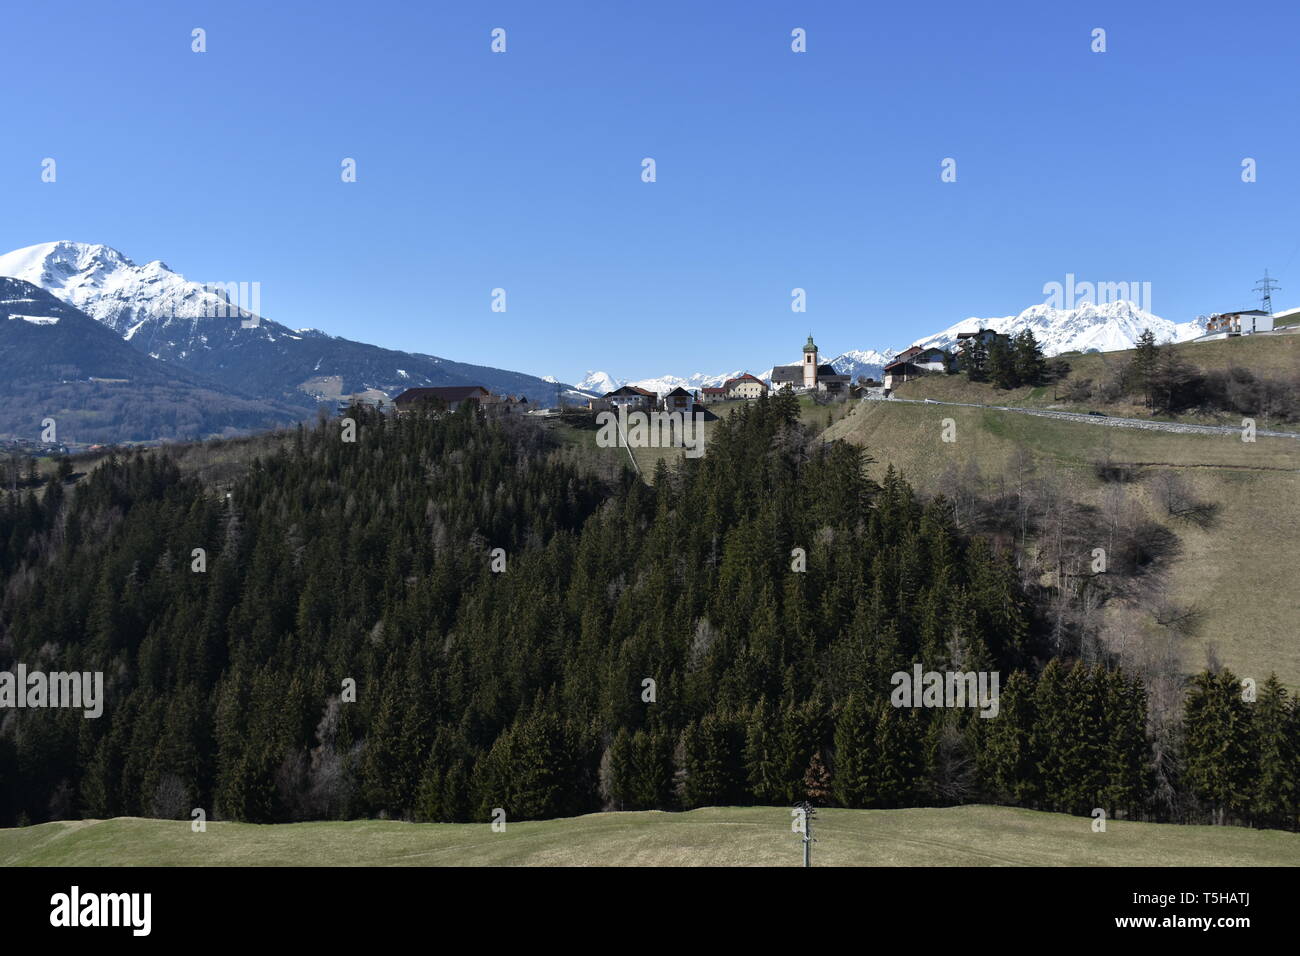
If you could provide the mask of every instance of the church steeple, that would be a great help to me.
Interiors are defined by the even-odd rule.
[[[810,332],[806,343],[803,349],[804,356],[803,369],[803,383],[805,388],[815,388],[817,384],[818,358],[818,349]]]

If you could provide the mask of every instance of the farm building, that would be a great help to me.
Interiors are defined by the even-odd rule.
[[[469,401],[478,404],[494,397],[487,389],[481,386],[452,386],[448,387],[423,387],[406,389],[395,398],[393,403],[399,413],[409,412],[423,405],[440,402],[445,404],[448,409],[455,409],[463,402]]]

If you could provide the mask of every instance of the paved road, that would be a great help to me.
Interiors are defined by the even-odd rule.
[[[1019,407],[967,403],[945,402],[927,399],[922,400],[904,399],[891,396],[887,398],[863,398],[864,402],[876,401],[978,408],[1003,411],[1105,426],[1145,429],[1185,434],[1189,433],[1241,435],[1240,426],[1215,426],[1162,422],[1142,419],[1135,419]],[[1275,431],[1257,430],[1256,436],[1287,438],[1300,441],[1300,433]]]

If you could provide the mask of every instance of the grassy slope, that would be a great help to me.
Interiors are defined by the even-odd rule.
[[[1031,450],[1041,475],[1054,473],[1075,499],[1100,505],[1103,487],[1088,467],[1108,443],[1114,460],[1144,464],[1152,469],[1175,468],[1186,475],[1199,495],[1222,504],[1216,524],[1205,530],[1165,519],[1148,480],[1127,487],[1153,517],[1168,521],[1185,547],[1170,580],[1170,598],[1197,605],[1207,614],[1199,640],[1183,650],[1186,667],[1197,670],[1205,661],[1204,647],[1213,641],[1223,662],[1244,676],[1264,677],[1273,670],[1290,686],[1300,685],[1300,644],[1294,638],[1296,542],[1300,540],[1300,446],[1294,439],[1264,438],[1245,444],[1235,435],[1187,435],[1100,426],[990,410],[866,402],[827,432],[827,437],[844,438],[864,445],[877,462],[870,469],[878,478],[890,462],[919,488],[932,492],[949,464],[961,469],[972,460],[986,479],[1001,475],[1018,445]],[[941,421],[947,417],[956,422],[957,442],[940,441]]]
[[[964,375],[930,375],[903,384],[895,391],[898,397],[903,398],[1045,408],[1050,407],[1083,412],[1094,409],[1116,416],[1150,417],[1141,406],[1100,404],[1096,401],[1072,404],[1055,396],[1062,394],[1070,381],[1090,379],[1096,384],[1105,378],[1108,369],[1124,368],[1134,354],[1130,350],[1105,353],[1081,354],[1073,353],[1062,356],[1071,366],[1070,375],[1057,386],[1000,390],[986,384],[969,382]],[[1300,333],[1276,336],[1251,336],[1200,343],[1183,343],[1174,347],[1187,361],[1204,370],[1220,370],[1235,366],[1248,368],[1261,377],[1290,378],[1300,367]],[[1162,416],[1192,423],[1239,425],[1241,416],[1226,414]],[[1300,430],[1300,424],[1259,420],[1260,429]]]
[[[210,823],[205,834],[192,834],[188,822],[126,818],[103,821],[68,821],[0,832],[0,866],[45,865],[751,865],[799,866],[801,842],[791,831],[788,808],[708,808],[680,814],[649,812],[595,814],[571,819],[509,824],[505,833],[493,833],[488,824],[414,824],[366,821],[272,825]],[[1271,831],[1111,821],[1106,833],[1092,833],[1091,819],[1000,807],[886,810],[819,810],[815,862],[820,865],[1300,865],[1300,835]]]

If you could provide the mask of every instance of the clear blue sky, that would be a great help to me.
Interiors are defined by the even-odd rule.
[[[966,317],[1010,314],[1043,300],[1042,285],[1074,273],[1080,280],[1152,282],[1154,312],[1175,320],[1253,303],[1250,290],[1266,266],[1285,288],[1275,306],[1300,305],[1300,4],[1289,2],[767,3],[269,3],[71,2],[6,5],[0,43],[6,90],[0,146],[0,251],[58,238],[110,244],[140,262],[157,258],[197,281],[259,281],[267,317],[379,344],[575,380],[588,368],[628,377],[753,368],[794,360],[809,328],[825,351],[900,345]],[[489,52],[491,28],[507,29],[508,53]],[[790,288],[807,289],[808,313],[790,312]],[[40,161],[57,158],[58,183],[40,183]],[[507,289],[508,313],[488,311],[493,287]],[[358,183],[339,182],[342,158],[357,159]],[[808,53],[790,52],[791,28],[807,29]],[[208,53],[191,53],[191,28],[207,29]],[[940,182],[942,158],[957,159],[957,183]],[[1258,160],[1258,182],[1241,182],[1242,158]],[[1090,52],[1092,28],[1107,30],[1107,53]],[[658,161],[658,182],[640,181],[644,156]]]

